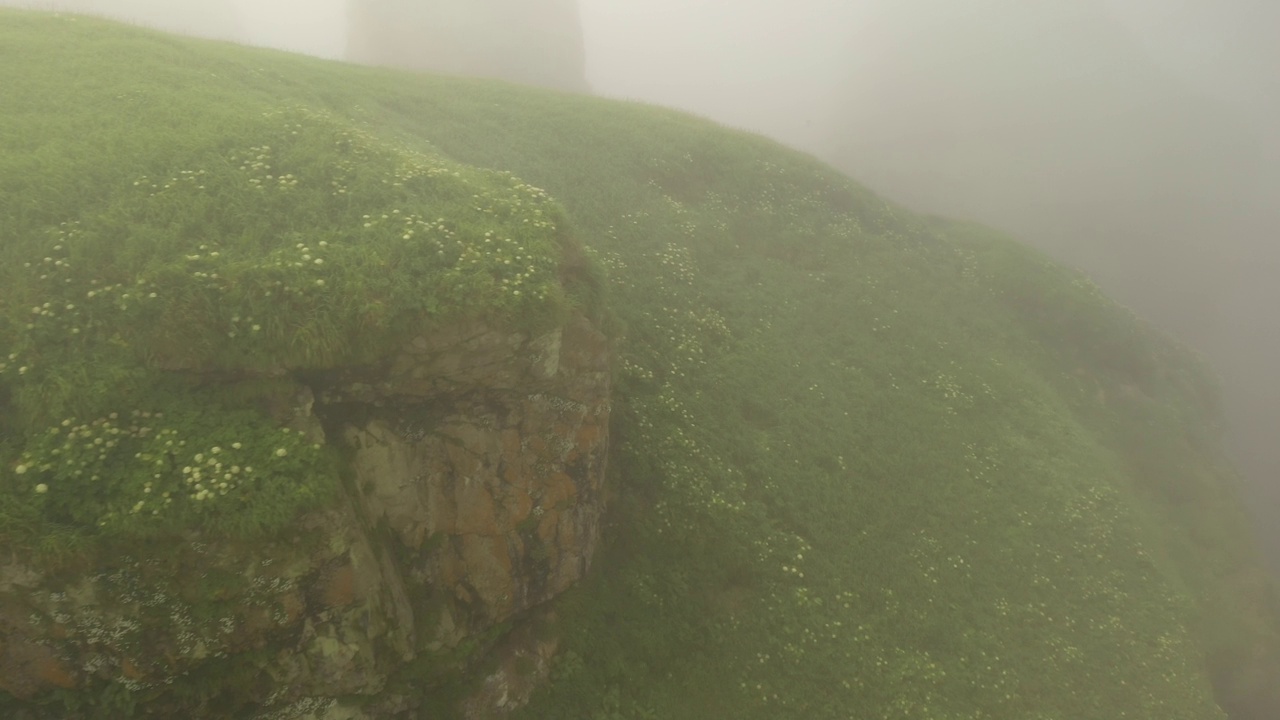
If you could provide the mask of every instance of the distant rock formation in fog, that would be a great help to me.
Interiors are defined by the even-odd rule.
[[[349,0],[347,59],[362,63],[469,76],[498,78],[518,83],[586,92],[584,40],[577,0]]]
[[[244,29],[232,0],[110,0],[0,0],[0,5],[42,10],[48,10],[95,15],[123,21],[142,26],[187,35],[226,40],[244,40]]]

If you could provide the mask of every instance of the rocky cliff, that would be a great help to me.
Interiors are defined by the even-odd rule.
[[[355,62],[461,75],[498,78],[520,83],[582,92],[587,90],[582,27],[576,0],[440,0],[418,4],[403,0],[349,0],[347,58]]]
[[[609,417],[608,351],[604,338],[585,318],[575,317],[561,327],[533,338],[472,323],[417,337],[378,366],[333,370],[297,383],[288,395],[277,394],[273,412],[287,431],[340,449],[349,483],[338,501],[303,518],[292,536],[251,546],[190,534],[182,543],[93,562],[93,572],[56,572],[10,557],[0,575],[0,688],[27,701],[56,690],[127,688],[136,693],[186,683],[203,696],[204,717],[248,717],[248,708],[265,707],[277,713],[335,707],[338,695],[378,699],[379,717],[413,704],[388,683],[399,668],[446,654],[456,663],[459,644],[476,638],[564,590],[587,571],[598,534]],[[189,706],[161,703],[148,709],[150,715],[191,711]],[[483,695],[470,703],[481,716],[491,711]],[[510,701],[499,693],[492,705]]]

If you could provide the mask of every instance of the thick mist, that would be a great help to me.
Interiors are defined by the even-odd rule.
[[[226,40],[240,40],[245,37],[245,27],[241,22],[235,0],[204,0],[197,2],[182,0],[0,0],[0,5],[16,7],[80,13],[114,18],[140,25],[177,33]]]
[[[345,58],[357,62],[452,74],[502,79],[519,83],[582,92],[587,91],[582,27],[576,0],[438,0],[426,3],[415,0],[351,0],[348,4],[348,34]]]
[[[333,59],[342,58],[345,47],[347,0],[0,0],[0,6],[71,12],[108,17],[147,27],[194,36],[269,47]]]
[[[830,0],[618,3],[584,0],[590,78],[598,93],[683,107],[727,124],[755,130],[816,154],[887,196],[921,211],[978,220],[1008,231],[1089,272],[1108,292],[1203,353],[1223,377],[1232,445],[1249,483],[1249,498],[1274,566],[1280,565],[1280,385],[1272,370],[1280,364],[1280,293],[1274,281],[1280,271],[1280,209],[1280,73],[1275,71],[1273,41],[1280,14],[1275,4],[1242,0],[1210,4],[1179,0],[971,0],[885,0],[856,4]]]
[[[1280,386],[1270,369],[1280,362],[1280,324],[1274,311],[1280,296],[1272,282],[1280,262],[1275,240],[1280,220],[1273,200],[1280,188],[1274,121],[1277,117],[1275,73],[1261,60],[1267,46],[1255,29],[1266,26],[1257,6],[1218,4],[1209,12],[1184,4],[970,2],[963,4],[918,0],[898,3],[880,19],[886,36],[894,38],[858,55],[818,152],[873,187],[922,210],[978,219],[1009,231],[1090,272],[1111,294],[1200,350],[1223,376],[1233,446],[1250,482],[1258,525],[1274,561],[1279,561],[1280,457],[1273,442],[1280,425]]]
[[[347,18],[347,0],[232,0],[242,21],[244,32],[240,40],[249,44],[272,47],[332,59],[343,59],[346,46]]]

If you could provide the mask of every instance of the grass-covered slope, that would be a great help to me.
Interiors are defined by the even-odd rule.
[[[491,84],[408,75],[179,39],[87,20],[6,11],[0,15],[0,304],[5,431],[0,500],[10,541],[98,517],[48,509],[66,478],[43,456],[63,416],[89,419],[150,386],[163,369],[301,369],[368,357],[409,323],[480,311],[516,323],[546,323],[569,303],[560,282],[580,240],[610,276],[604,298],[576,298],[614,316],[619,349],[611,526],[590,578],[557,605],[560,652],[550,683],[523,713],[528,718],[1221,718],[1210,681],[1226,706],[1263,696],[1276,640],[1274,596],[1254,564],[1230,469],[1219,460],[1215,391],[1200,363],[1102,297],[1088,281],[1001,237],[904,213],[818,163],[768,142],[669,111]],[[122,459],[118,494],[96,511],[128,512],[140,474]]]
[[[5,13],[1,54],[5,102],[0,127],[0,288],[0,380],[14,484],[0,501],[1,533],[24,545],[64,552],[107,538],[140,538],[200,522],[211,530],[248,533],[280,526],[332,483],[333,473],[313,470],[314,448],[273,443],[270,420],[234,412],[238,399],[219,417],[194,387],[171,384],[167,370],[259,378],[384,358],[411,330],[468,317],[525,326],[554,322],[567,304],[562,276],[577,254],[545,192],[504,174],[451,162],[429,150],[381,137],[325,109],[288,100],[285,93],[243,88],[233,69],[179,41],[89,20]],[[191,472],[189,454],[212,456],[224,447],[238,465],[257,469],[222,486]]]

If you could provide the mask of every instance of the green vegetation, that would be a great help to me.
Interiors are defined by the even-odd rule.
[[[126,73],[92,87],[60,80],[72,67],[104,67],[99,53],[115,51],[69,38],[108,32],[105,25],[67,18],[53,21],[74,45],[58,62],[33,67],[6,54],[6,107],[22,109],[1,119],[6,143],[0,177],[7,198],[0,218],[0,379],[10,428],[19,440],[13,478],[0,501],[5,530],[18,543],[65,550],[83,546],[88,537],[134,538],[196,524],[218,533],[279,530],[314,498],[334,487],[334,472],[317,472],[315,452],[258,442],[272,433],[271,419],[246,417],[234,408],[211,418],[208,396],[165,380],[170,370],[260,375],[371,362],[389,353],[408,334],[467,316],[526,327],[555,323],[568,305],[560,279],[569,243],[559,211],[543,191],[500,172],[477,170],[442,158],[427,147],[407,147],[372,135],[361,123],[299,105],[279,108],[273,97],[238,96],[235,84],[217,83],[175,97],[168,88],[189,85],[188,53],[160,39],[188,63],[158,60],[156,71],[118,67]],[[50,18],[7,14],[7,54],[38,38]],[[254,440],[242,458],[231,459],[233,442]],[[236,475],[239,465],[259,468],[254,481]],[[151,44],[157,38],[129,31],[120,37]],[[226,469],[211,448],[225,449]],[[301,451],[285,461],[275,451]],[[146,422],[153,411],[166,422]]]
[[[184,407],[170,413],[134,410],[127,419],[115,413],[78,425],[69,419],[28,441],[12,472],[31,486],[31,501],[18,505],[42,520],[31,531],[43,533],[45,541],[54,536],[49,525],[62,529],[85,528],[115,539],[144,539],[161,535],[173,536],[198,526],[218,535],[242,537],[282,527],[317,499],[316,495],[336,486],[332,463],[304,435],[273,426],[257,413],[240,410],[198,414]],[[218,407],[211,397],[206,407]]]
[[[206,400],[197,390],[150,391],[167,370],[254,374],[367,362],[405,332],[477,313],[524,327],[554,321],[573,302],[613,314],[619,339],[610,532],[588,579],[557,603],[561,652],[550,683],[521,715],[528,718],[890,718],[939,719],[1218,718],[1210,675],[1226,703],[1267,672],[1280,641],[1217,437],[1216,388],[1199,361],[1103,297],[1089,281],[992,232],[905,213],[816,162],[769,142],[670,111],[480,82],[409,75],[169,37],[97,22],[6,11],[0,24],[0,196],[0,347],[8,357],[0,381],[6,437],[0,469],[0,515],[11,541],[38,539],[55,527],[138,536],[144,526],[123,520],[146,495],[184,490],[192,468],[245,435],[245,465],[267,469],[278,446],[301,463],[323,463],[304,445],[277,445],[244,409],[193,419]],[[337,481],[309,473],[301,480],[276,477],[268,527]],[[230,530],[238,513],[185,499],[170,521]],[[590,276],[592,261],[608,271],[604,290],[560,282]],[[163,411],[145,435],[128,412]],[[116,455],[86,447],[120,429]],[[61,493],[83,493],[106,475],[92,507]],[[168,441],[187,442],[182,455],[162,456]]]

